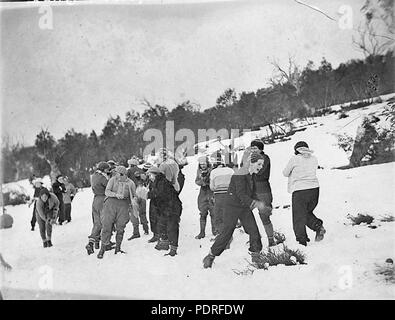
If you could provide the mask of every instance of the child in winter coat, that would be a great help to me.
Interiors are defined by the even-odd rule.
[[[178,193],[171,182],[167,180],[163,172],[158,168],[153,166],[148,171],[149,177],[152,182],[147,196],[153,201],[154,201],[158,211],[158,230],[160,235],[160,239],[155,247],[158,250],[168,250],[170,245],[170,250],[169,255],[174,256],[177,254],[180,218],[182,210],[182,204],[179,198]]]
[[[288,178],[288,192],[292,194],[292,205],[293,227],[296,238],[296,240],[305,247],[310,240],[306,232],[306,226],[316,232],[315,241],[321,241],[326,231],[323,226],[323,221],[316,217],[313,212],[318,203],[319,195],[319,183],[316,174],[318,167],[318,162],[316,157],[312,155],[313,151],[309,149],[308,143],[300,140],[294,147],[295,155],[289,161],[286,167],[283,171],[284,176]]]
[[[48,247],[52,247],[51,236],[52,238],[52,226],[55,222],[57,218],[59,210],[59,201],[57,197],[54,193],[50,193],[45,187],[40,192],[39,198],[36,204],[36,217],[38,225],[39,225],[40,233],[43,243],[44,248]]]

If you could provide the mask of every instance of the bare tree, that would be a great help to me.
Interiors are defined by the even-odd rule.
[[[360,24],[357,29],[358,33],[357,37],[353,37],[353,44],[358,50],[362,51],[365,57],[385,54],[386,52],[394,47],[394,40],[395,26],[393,16],[394,0],[366,0],[365,4],[362,6],[361,11],[364,16],[364,20]]]

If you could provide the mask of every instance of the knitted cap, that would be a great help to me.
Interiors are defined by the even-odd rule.
[[[309,148],[308,144],[304,141],[300,141],[296,143],[294,147],[295,152],[298,148],[302,147]]]
[[[261,159],[263,160],[264,158],[261,154],[255,153],[251,153],[250,158],[250,162],[253,163],[254,163]]]
[[[256,147],[260,150],[263,150],[264,149],[264,145],[262,141],[260,140],[253,140],[250,145],[251,147],[255,146]]]
[[[131,159],[130,159],[127,161],[128,165],[132,165],[136,166],[139,165],[139,161],[137,159],[133,158]]]
[[[106,170],[108,170],[110,167],[111,166],[107,163],[103,161],[102,161],[98,163],[97,168],[99,170],[103,172]]]
[[[123,166],[118,166],[115,168],[115,172],[125,175],[127,174],[127,169]]]

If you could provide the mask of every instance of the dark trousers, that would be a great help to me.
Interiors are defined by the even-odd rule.
[[[227,205],[225,208],[224,220],[224,224],[223,231],[217,236],[215,241],[211,248],[212,255],[218,256],[224,251],[227,245],[231,239],[237,223],[239,219],[249,235],[249,245],[250,243],[249,252],[260,252],[262,249],[261,237],[253,214],[248,208],[243,208],[235,207]]]
[[[43,241],[51,240],[52,232],[52,224],[42,219],[36,211],[36,217],[40,232],[40,235]]]
[[[137,201],[139,214],[139,218],[134,216],[135,215],[131,214],[131,221],[133,225],[134,228],[138,228],[140,222],[143,226],[148,226],[148,222],[146,216],[146,200],[141,198],[138,198]]]
[[[319,197],[319,188],[309,189],[296,191],[292,193],[292,207],[293,227],[297,242],[298,241],[307,241],[308,238],[306,230],[306,226],[310,228],[311,230],[316,231],[322,226],[323,222],[314,215],[313,212],[318,203]]]
[[[201,187],[200,190],[198,197],[198,207],[202,219],[206,220],[208,213],[209,215],[209,212],[212,219],[213,207],[213,203],[212,201],[213,193],[209,188],[205,188]]]
[[[59,212],[58,221],[59,223],[63,223],[65,220],[65,211],[63,199],[63,195],[62,194],[58,195],[58,194],[56,195],[59,201]]]
[[[169,240],[169,245],[178,247],[179,230],[180,216],[174,214],[170,214],[172,215],[166,216],[163,215],[159,216],[159,231],[161,240]]]
[[[158,208],[152,200],[150,201],[149,210],[149,218],[151,231],[155,234],[159,234],[158,224],[159,216]]]
[[[263,201],[265,205],[265,207],[264,209],[259,211],[259,214],[262,221],[263,225],[267,225],[271,223],[270,216],[272,213],[272,200],[273,202],[272,194],[270,193],[264,193],[260,194],[256,194],[257,200]]]
[[[36,218],[36,200],[34,203],[33,214],[32,212],[31,227],[33,228],[35,227],[37,219]]]
[[[215,199],[213,211],[214,221],[214,226],[218,233],[221,233],[224,227],[224,216],[225,212],[226,200],[227,196],[226,193],[220,193],[218,194],[214,194],[214,199]]]
[[[69,223],[71,220],[71,203],[66,203],[64,204],[65,216],[65,221],[66,219]]]

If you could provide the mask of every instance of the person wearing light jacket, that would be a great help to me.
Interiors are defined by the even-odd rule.
[[[295,155],[289,161],[283,172],[284,176],[288,178],[288,192],[292,194],[292,206],[293,228],[297,241],[302,245],[306,246],[309,240],[306,230],[306,226],[316,232],[315,241],[321,241],[326,231],[323,226],[323,221],[315,216],[313,212],[318,203],[319,197],[319,184],[316,172],[318,168],[318,161],[316,157],[312,155],[313,151],[309,149],[308,143],[299,140],[294,147]]]
[[[130,218],[129,213],[131,210],[132,214],[138,214],[136,198],[136,188],[134,182],[126,176],[127,174],[127,169],[123,166],[117,166],[115,169],[115,175],[109,180],[105,190],[105,196],[103,208],[103,215],[101,237],[102,244],[97,258],[102,259],[108,245],[110,245],[111,232],[114,224],[116,228],[116,239],[115,254],[120,253],[126,253],[120,249],[125,229],[125,228]],[[130,210],[130,206],[134,206],[134,209]]]
[[[53,243],[51,242],[52,234],[52,226],[55,222],[57,218],[59,211],[59,205],[60,203],[57,196],[53,193],[49,192],[47,188],[43,188],[40,192],[39,197],[36,203],[36,219],[39,226],[40,233],[43,243],[43,248],[52,247]]]
[[[141,198],[137,197],[138,208],[139,212],[139,217],[135,217],[132,213],[130,216],[133,227],[133,232],[132,236],[127,239],[130,240],[137,238],[140,238],[139,225],[141,223],[143,227],[144,233],[146,235],[150,234],[149,233],[148,221],[146,215],[146,199]],[[142,181],[140,178],[141,175],[144,175],[144,171],[138,167],[139,162],[136,158],[128,159],[129,168],[127,170],[127,177],[132,180],[135,184],[136,188],[140,185],[142,185]]]
[[[218,162],[218,166],[210,172],[210,188],[214,194],[214,207],[213,209],[214,221],[218,234],[223,230],[223,225],[225,210],[226,196],[228,189],[234,170],[230,168],[225,166],[225,162],[224,164],[220,159]]]

